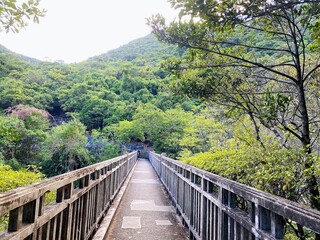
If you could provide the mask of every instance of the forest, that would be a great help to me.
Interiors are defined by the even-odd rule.
[[[67,64],[43,62],[13,53],[4,47],[1,48],[0,61],[1,70],[0,93],[0,106],[2,114],[0,116],[0,159],[2,164],[8,166],[14,170],[25,169],[32,165],[32,170],[36,169],[49,177],[72,170],[119,155],[124,150],[122,146],[127,143],[137,142],[152,146],[155,151],[162,152],[166,151],[173,156],[177,156],[181,147],[179,141],[189,121],[195,112],[200,112],[204,107],[195,99],[177,96],[170,88],[171,76],[165,71],[160,68],[162,60],[182,56],[186,52],[181,48],[160,43],[154,36],[149,35],[141,39],[136,40],[120,48],[77,64]]]
[[[320,121],[319,117],[320,21],[320,3],[315,1],[211,1],[170,0],[171,4],[180,10],[180,20],[168,24],[160,14],[148,19],[152,34],[106,53],[75,64],[68,64],[44,62],[14,53],[2,46],[0,48],[0,171],[6,171],[6,175],[0,173],[0,192],[75,169],[119,155],[127,143],[142,143],[159,153],[165,152],[168,156],[214,173],[320,210],[320,168],[319,147]],[[303,239],[305,233],[297,229],[294,234]],[[4,29],[11,28],[8,24],[2,23]],[[41,12],[34,11],[35,16],[41,16]]]

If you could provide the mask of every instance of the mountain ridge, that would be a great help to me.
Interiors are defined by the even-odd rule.
[[[30,63],[37,63],[42,62],[42,61],[32,57],[27,56],[17,53],[16,53],[12,51],[6,47],[4,45],[0,44],[0,54],[8,55],[8,56],[10,55],[12,57],[17,58],[21,60],[23,60]]]
[[[102,54],[92,57],[86,60],[87,62],[94,61],[113,61],[118,60],[129,61],[133,61],[138,58],[142,56],[146,57],[154,63],[159,61],[160,54],[162,59],[165,56],[169,57],[176,56],[181,56],[184,52],[184,50],[176,46],[166,44],[161,42],[157,40],[155,36],[150,34],[143,37],[135,39],[126,44]]]
[[[159,57],[161,54],[162,58],[165,54],[168,57],[177,56],[181,56],[184,51],[176,46],[172,46],[161,42],[156,39],[156,37],[151,34],[149,34],[143,37],[135,39],[117,48],[108,51],[99,55],[93,56],[85,60],[78,63],[62,63],[55,61],[51,63],[65,64],[70,65],[75,65],[88,62],[98,61],[107,62],[119,60],[128,61],[133,61],[139,57],[144,56],[150,60],[154,63],[159,61]],[[46,63],[47,61],[40,60],[35,58],[16,53],[5,47],[4,45],[0,44],[0,54],[10,55],[24,61],[35,64],[40,63]]]

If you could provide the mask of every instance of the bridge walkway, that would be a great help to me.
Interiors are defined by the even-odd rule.
[[[144,159],[139,159],[136,166],[120,205],[115,215],[109,228],[107,236],[104,240],[123,240],[128,239],[151,240],[181,240],[188,239],[187,232],[178,219],[175,210],[171,205],[171,201],[149,161]]]

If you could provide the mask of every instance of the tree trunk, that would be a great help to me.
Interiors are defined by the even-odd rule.
[[[311,159],[310,155],[312,152],[311,145],[310,147],[311,141],[310,132],[309,119],[306,102],[303,83],[298,87],[299,101],[299,108],[301,116],[301,135],[301,141],[307,156],[307,160],[304,166],[306,170],[310,170],[311,174],[310,176],[307,176],[307,180],[306,178],[308,190],[310,194],[310,199],[311,207],[320,210],[320,195],[319,188],[317,180],[317,176],[314,169],[314,164],[312,158]]]

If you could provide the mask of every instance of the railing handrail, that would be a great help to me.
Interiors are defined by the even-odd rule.
[[[91,172],[97,171],[112,164],[113,163],[118,161],[125,156],[127,157],[131,157],[136,153],[130,153],[125,155],[120,156],[98,163],[79,169],[75,170],[37,182],[24,187],[21,187],[10,190],[0,194],[0,216],[7,211],[23,205],[23,201],[21,201],[21,198],[25,198],[29,201],[36,199],[40,195],[42,195],[49,191],[53,191],[65,185],[73,182],[80,179]]]
[[[99,223],[105,214],[129,173],[132,169],[137,159],[137,151],[111,159],[41,181],[25,187],[22,187],[0,194],[0,218],[8,213],[9,217],[8,231],[0,234],[0,239],[88,239],[93,236]],[[55,202],[45,206],[44,201],[46,193],[56,191]]]
[[[240,183],[220,176],[210,172],[195,167],[173,159],[154,153],[152,153],[176,165],[189,170],[194,173],[199,174],[211,180],[228,186],[228,190],[241,196],[241,192],[239,190],[247,192],[245,196],[254,202],[270,210],[275,210],[269,206],[277,205],[286,210],[286,211],[281,212],[281,215],[285,217],[290,218],[300,224],[305,224],[305,220],[313,218],[317,221],[319,221],[319,223],[316,230],[320,232],[320,211],[311,208],[306,206],[272,194],[263,191]],[[292,219],[291,211],[297,212],[298,215],[296,219]]]
[[[201,178],[222,188],[251,202],[257,206],[262,207],[286,219],[289,219],[320,234],[320,211],[316,210],[295,202],[273,195],[243,184],[230,180],[204,170],[197,168],[176,160],[154,153],[150,153],[150,158],[155,157],[160,161],[162,165],[166,165],[165,167],[170,167],[166,164],[170,163],[177,168],[180,168],[184,170],[201,177]],[[194,183],[194,187],[210,200],[212,197],[204,191],[203,186],[197,186]],[[172,169],[172,166],[170,166],[173,172],[185,181],[189,181],[185,177],[183,173],[178,173],[177,169]]]

